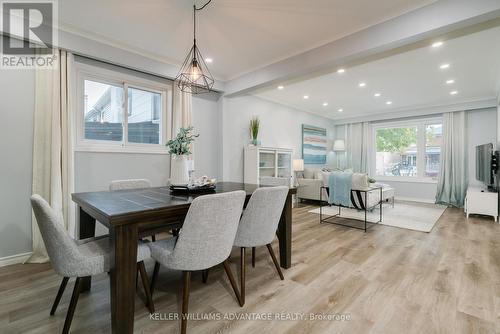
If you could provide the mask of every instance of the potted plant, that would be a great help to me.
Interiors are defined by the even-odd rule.
[[[184,185],[189,183],[189,168],[187,156],[191,154],[191,145],[199,134],[192,134],[194,127],[191,126],[186,128],[180,128],[179,132],[175,138],[167,142],[166,146],[167,146],[172,157],[171,162],[171,183],[174,185]]]
[[[260,145],[260,141],[257,139],[259,131],[260,123],[260,121],[258,117],[255,117],[251,119],[250,124],[250,134],[252,139],[251,143],[256,146]]]

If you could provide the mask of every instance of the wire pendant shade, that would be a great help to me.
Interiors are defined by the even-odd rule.
[[[187,93],[196,94],[207,93],[211,91],[214,84],[214,80],[209,70],[199,49],[196,44],[196,11],[203,9],[211,1],[209,1],[199,9],[193,6],[193,23],[194,27],[193,32],[194,32],[193,45],[185,59],[175,80],[180,90]]]
[[[196,94],[207,93],[211,91],[214,84],[214,80],[196,44],[194,44],[183,63],[179,73],[176,78],[177,85],[181,91]]]

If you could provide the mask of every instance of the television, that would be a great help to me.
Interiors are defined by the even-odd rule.
[[[490,187],[494,184],[492,162],[494,152],[492,143],[484,144],[476,147],[476,179],[481,182],[485,183],[486,186]]]

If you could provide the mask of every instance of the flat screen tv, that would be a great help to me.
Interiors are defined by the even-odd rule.
[[[476,147],[476,179],[484,183],[488,186],[492,186],[494,181],[493,176],[492,164],[493,150],[493,144],[491,143],[480,145]]]

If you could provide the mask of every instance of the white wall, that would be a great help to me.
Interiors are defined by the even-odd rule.
[[[30,252],[32,248],[31,239],[31,209],[29,199],[32,187],[32,153],[33,131],[33,115],[35,102],[34,87],[34,70],[2,70],[0,77],[0,99],[1,103],[0,120],[2,127],[0,134],[0,150],[1,154],[0,177],[0,258],[23,253]]]
[[[193,110],[193,124],[196,133],[200,135],[196,140],[194,144],[195,177],[206,175],[210,177],[220,179],[222,175],[221,170],[222,152],[221,148],[222,138],[220,115],[222,113],[220,100],[220,94],[205,94],[194,96],[192,100]]]
[[[469,185],[485,185],[476,179],[476,163],[475,150],[476,146],[488,143],[492,143],[496,147],[497,139],[497,112],[495,108],[488,109],[478,110],[468,112],[468,149],[469,163],[468,167],[469,173]]]
[[[224,98],[223,105],[223,179],[227,181],[243,182],[243,148],[251,142],[248,128],[250,119],[254,116],[258,116],[260,120],[259,140],[261,140],[262,146],[271,147],[289,148],[293,149],[293,158],[300,158],[302,154],[302,124],[313,125],[326,128],[329,137],[333,139],[333,121],[325,118],[291,108],[253,96],[240,96],[242,97]]]

